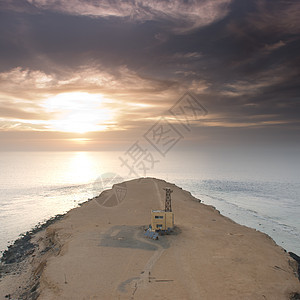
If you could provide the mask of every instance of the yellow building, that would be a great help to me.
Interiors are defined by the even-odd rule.
[[[170,211],[160,210],[152,210],[151,215],[151,229],[152,231],[161,230],[165,230],[172,229],[174,226],[174,213]]]

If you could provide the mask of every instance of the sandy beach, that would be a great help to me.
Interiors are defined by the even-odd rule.
[[[158,179],[142,178],[115,185],[113,189],[102,192],[101,195],[68,212],[63,218],[34,234],[30,239],[31,246],[26,251],[25,260],[13,261],[9,265],[1,263],[0,299],[162,299],[299,299],[300,287],[297,271],[297,262],[267,235],[236,223],[220,214],[215,208],[203,204],[189,193],[174,185]],[[172,188],[172,206],[175,217],[175,228],[173,234],[160,236],[158,240],[145,239],[144,231],[150,223],[151,209],[164,209],[165,187]]]

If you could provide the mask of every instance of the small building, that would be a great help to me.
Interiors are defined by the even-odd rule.
[[[174,214],[172,211],[158,210],[152,210],[151,213],[151,229],[152,231],[156,231],[160,230],[165,231],[173,229],[174,225]]]

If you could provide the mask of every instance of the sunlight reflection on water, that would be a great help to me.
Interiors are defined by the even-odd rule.
[[[117,152],[6,152],[0,155],[0,251],[7,247],[7,242],[16,239],[19,234],[29,230],[38,223],[58,214],[63,213],[101,192],[94,183],[102,174],[114,172],[118,174],[126,180],[128,176],[128,170],[120,167],[120,162],[118,158],[122,153]],[[214,205],[226,215],[243,224],[259,229],[269,234],[285,247],[290,245],[290,249],[300,249],[298,238],[300,234],[300,225],[298,219],[299,207],[298,203],[299,189],[298,177],[292,176],[280,183],[279,178],[283,173],[287,174],[291,169],[289,165],[286,171],[280,166],[280,172],[270,171],[271,175],[264,176],[256,169],[252,172],[253,164],[249,167],[240,163],[235,165],[227,160],[213,160],[209,156],[178,154],[172,153],[165,159],[161,159],[157,167],[147,176],[161,178],[174,183],[189,191],[196,196],[205,199],[205,203]]]

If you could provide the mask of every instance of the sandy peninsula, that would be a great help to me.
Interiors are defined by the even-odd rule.
[[[174,185],[158,179],[144,178],[115,185],[113,189],[102,192],[99,196],[70,211],[60,220],[33,235],[30,240],[31,246],[23,260],[13,259],[9,267],[2,265],[2,275],[0,285],[0,299],[173,299],[299,299],[300,287],[297,275],[297,263],[267,235],[252,229],[242,226],[223,216],[215,208],[203,204],[189,193]],[[164,209],[165,187],[172,188],[172,204],[176,227],[173,234],[162,236],[157,240],[144,238],[144,230],[149,225],[151,209]]]

